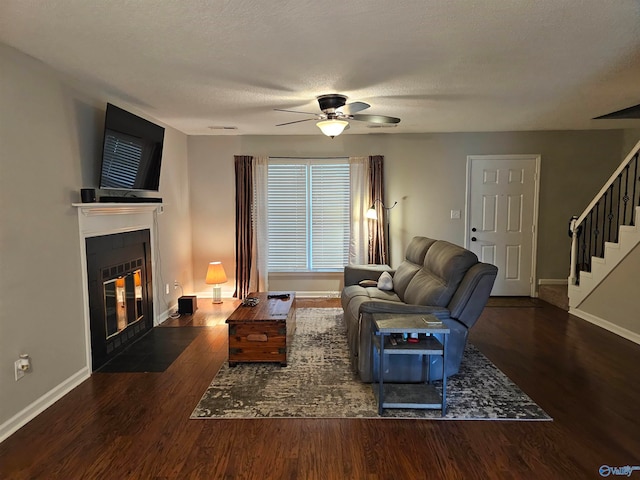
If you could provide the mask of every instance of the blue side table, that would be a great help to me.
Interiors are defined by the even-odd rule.
[[[417,314],[398,315],[394,314],[373,314],[374,329],[372,335],[372,345],[379,353],[379,383],[373,387],[378,400],[378,412],[381,416],[385,408],[440,409],[444,418],[446,411],[446,381],[445,368],[447,356],[446,344],[450,329],[433,315]],[[423,360],[423,373],[424,383],[392,383],[384,384],[383,378],[385,354],[416,355],[421,355]],[[438,393],[434,386],[429,380],[430,355],[439,355],[443,357],[442,366],[442,394]],[[417,334],[419,342],[415,343],[400,340],[403,335]],[[433,334],[442,334],[442,344]]]

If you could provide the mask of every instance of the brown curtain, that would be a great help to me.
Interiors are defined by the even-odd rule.
[[[241,299],[245,298],[250,292],[251,269],[253,257],[253,224],[252,220],[253,198],[253,156],[234,156],[235,166],[236,196],[236,283],[234,297]]]
[[[384,195],[384,186],[383,163],[384,157],[379,155],[369,157],[369,161],[370,197],[377,214],[377,220],[370,222],[368,262],[372,264],[389,264],[388,232],[385,229],[388,211],[383,207]]]

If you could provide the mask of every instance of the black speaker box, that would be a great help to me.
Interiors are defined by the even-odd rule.
[[[84,203],[91,203],[96,202],[96,190],[92,188],[82,188],[81,191],[81,201]]]
[[[194,313],[197,309],[197,298],[194,294],[193,296],[183,296],[179,297],[178,302],[178,314],[187,314],[189,315]]]

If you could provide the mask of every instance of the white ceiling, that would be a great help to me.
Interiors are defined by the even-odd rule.
[[[353,121],[347,134],[578,129],[640,127],[640,120],[590,120],[596,116],[640,104],[640,0],[148,0],[2,0],[0,4],[0,41],[30,55],[55,68],[97,88],[122,107],[131,106],[187,134],[321,134],[312,121],[278,127],[274,125],[310,117],[274,111],[274,107],[319,113],[316,95],[337,92],[372,106],[361,113],[397,116],[403,120],[396,128],[370,129],[366,123]],[[211,126],[236,126],[234,131],[211,130]]]

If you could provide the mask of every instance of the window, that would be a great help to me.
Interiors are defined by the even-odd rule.
[[[350,191],[349,164],[347,158],[335,160],[281,159],[270,159],[268,169],[267,195],[268,225],[268,266],[270,272],[331,271],[340,271],[348,262],[348,251],[350,232]]]

